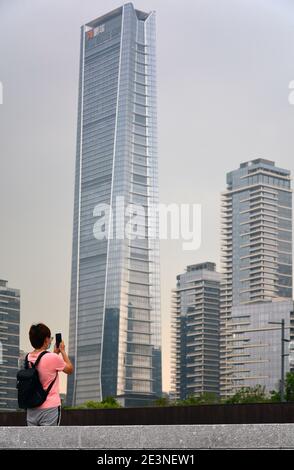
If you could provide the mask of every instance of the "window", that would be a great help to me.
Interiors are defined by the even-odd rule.
[[[147,118],[144,116],[142,116],[138,114],[134,114],[134,120],[136,124],[146,125],[147,121]]]

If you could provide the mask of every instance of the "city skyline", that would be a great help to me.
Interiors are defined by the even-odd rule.
[[[293,34],[290,29],[293,7],[286,1],[277,6],[272,2],[262,2],[257,6],[249,2],[237,8],[227,0],[222,6],[228,17],[219,22],[217,2],[210,2],[207,10],[198,2],[187,2],[182,11],[174,1],[169,4],[169,18],[164,13],[166,9],[163,2],[137,2],[134,7],[144,10],[157,9],[159,54],[160,156],[161,201],[200,202],[204,206],[202,248],[194,253],[183,253],[180,244],[172,241],[162,242],[162,311],[164,330],[164,363],[168,369],[169,357],[168,330],[170,306],[170,291],[176,274],[189,264],[206,259],[219,262],[219,248],[215,242],[218,231],[219,194],[223,187],[224,173],[244,161],[260,157],[276,161],[278,165],[293,170],[292,155],[293,142],[292,135],[294,112],[288,101],[288,84],[294,77],[294,69],[290,62]],[[27,337],[28,325],[42,319],[58,331],[62,330],[67,341],[72,210],[73,165],[78,61],[78,30],[80,25],[118,6],[120,2],[90,3],[82,8],[75,4],[59,6],[53,2],[31,15],[19,5],[19,17],[5,0],[1,5],[3,57],[0,79],[3,83],[4,100],[0,108],[2,150],[6,158],[2,160],[2,219],[6,221],[2,237],[2,275],[21,288],[23,299],[21,347],[29,348]],[[12,19],[16,27],[7,50],[4,46]],[[164,370],[164,390],[169,388],[169,372]],[[55,21],[46,25],[41,21],[44,14]],[[11,60],[12,56],[19,57],[21,70]],[[26,56],[27,47],[33,50],[32,58]],[[65,20],[69,33],[64,35],[63,27]],[[20,139],[10,139],[15,131]],[[21,73],[22,81],[14,80]],[[42,53],[46,47],[46,61]]]

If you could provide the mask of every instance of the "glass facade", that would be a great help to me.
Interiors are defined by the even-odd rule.
[[[274,162],[260,158],[252,161],[240,164],[240,168],[227,174],[227,189],[222,195],[222,263],[223,279],[221,289],[221,389],[224,396],[232,393],[233,353],[230,343],[232,310],[241,305],[252,305],[278,299],[292,299],[292,195],[290,174],[288,170],[276,167]]]
[[[18,370],[19,348],[20,314],[20,291],[16,289],[8,287],[6,280],[0,280],[0,410],[11,411],[18,409],[16,382],[16,375]]]
[[[173,293],[172,336],[172,373],[171,377],[172,395],[177,399],[186,399],[189,395],[198,396],[207,392],[219,395],[219,327],[220,305],[220,274],[215,271],[215,264],[207,262],[188,266],[186,272],[177,276],[177,286]]]
[[[161,394],[161,339],[158,218],[151,209],[158,201],[157,122],[156,107],[155,20],[154,11],[148,14],[134,9],[133,5],[129,3],[81,27],[81,51],[75,191],[69,345],[75,368],[74,374],[68,379],[68,404],[79,404],[89,400],[100,400],[108,396],[117,396],[125,406],[142,404]],[[116,237],[122,223],[115,210],[119,198],[123,198],[123,205],[139,204],[145,208],[145,217],[139,219],[140,228],[144,233],[143,238]],[[113,231],[113,237],[106,236],[104,240],[97,240],[93,234],[93,226],[98,219],[95,215],[95,207],[99,204],[107,204],[113,208],[113,221],[107,225],[108,235]]]
[[[232,372],[232,391],[234,392],[242,387],[250,387],[258,384],[265,388],[265,391],[268,393],[274,390],[278,391],[280,386],[281,368],[281,326],[269,323],[272,322],[280,322],[283,318],[285,322],[285,338],[292,342],[285,342],[285,354],[289,354],[289,344],[293,344],[293,301],[289,300],[277,300],[247,305],[241,305],[232,309],[232,316],[230,342],[230,348],[232,352],[231,362],[233,367]],[[289,357],[285,357],[285,374],[291,370]]]

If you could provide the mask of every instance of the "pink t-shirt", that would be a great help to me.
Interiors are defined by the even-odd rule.
[[[54,379],[57,373],[65,368],[66,365],[62,357],[55,353],[47,352],[41,359],[37,367],[39,374],[40,381],[45,391]],[[50,391],[45,402],[38,408],[41,409],[45,409],[60,406],[61,402],[59,392],[59,378],[58,373],[57,378]],[[28,357],[28,361],[35,363],[36,360],[40,353],[29,353]]]

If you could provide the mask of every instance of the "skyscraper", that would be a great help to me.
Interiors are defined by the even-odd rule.
[[[280,390],[282,345],[281,344],[281,321],[284,320],[285,330],[284,355],[284,375],[288,372],[293,370],[293,362],[291,365],[289,359],[293,360],[294,333],[293,322],[294,321],[293,302],[291,299],[283,299],[277,298],[270,301],[258,302],[250,304],[239,305],[232,308],[232,318],[228,325],[228,350],[230,354],[230,362],[231,368],[230,381],[231,395],[243,387],[253,387],[257,385],[264,387],[266,393]]]
[[[198,396],[207,392],[219,395],[219,327],[220,305],[220,274],[216,272],[214,263],[207,262],[187,266],[186,272],[177,276],[177,287],[173,291],[173,303],[172,326],[173,333],[172,350],[172,375],[171,380],[173,396],[178,399],[186,399],[189,395]]]
[[[20,290],[8,287],[6,280],[0,280],[0,362],[0,409],[8,411],[12,411],[18,409],[16,384],[16,375],[18,370],[19,348],[20,311]]]
[[[158,202],[157,135],[155,45],[155,12],[147,13],[134,9],[133,4],[129,3],[81,27],[81,45],[75,190],[71,290],[69,352],[75,366],[75,372],[68,380],[67,403],[76,405],[89,400],[100,400],[108,396],[116,396],[125,406],[140,405],[161,394],[161,337],[158,220],[152,209]],[[135,204],[141,206],[145,211],[136,228],[144,231],[144,236],[138,237],[117,236],[123,224],[121,212],[117,213],[114,209]],[[106,231],[104,239],[96,237],[96,226],[106,214],[108,205],[112,208],[113,220],[109,215],[102,229]]]
[[[290,323],[289,302],[292,298],[292,193],[289,171],[275,166],[274,162],[260,158],[241,164],[240,168],[227,174],[227,189],[222,195],[222,253],[223,279],[221,289],[221,390],[223,395],[232,394],[234,382],[240,362],[240,355],[246,355],[244,337],[239,340],[236,331],[240,326],[241,316],[246,316],[247,330],[254,327],[265,328],[269,315],[263,315],[264,310],[272,311],[271,320],[277,315],[277,320],[281,320],[281,315],[286,315],[288,326]],[[260,374],[251,373],[249,364],[254,361],[252,345],[247,344],[251,352],[241,378],[251,377],[250,385],[259,380]],[[278,307],[269,306],[268,302],[274,300],[286,301],[283,308],[282,304]],[[242,381],[238,376],[239,383],[248,385],[248,381]],[[270,336],[266,339],[270,344]],[[231,322],[235,317],[234,326]],[[239,322],[239,327],[235,324]]]

